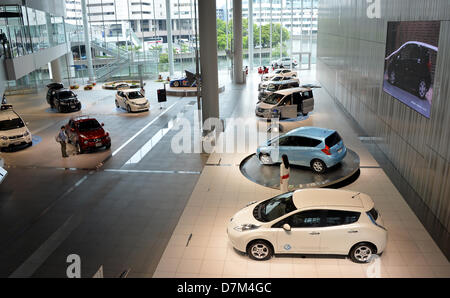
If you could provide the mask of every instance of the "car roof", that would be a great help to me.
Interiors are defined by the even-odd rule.
[[[293,82],[299,82],[299,80],[295,78],[291,78],[287,80],[277,81],[270,82],[270,84],[276,85],[289,84]]]
[[[286,71],[293,72],[293,70],[289,69],[285,68],[287,69],[283,68],[277,68],[279,69],[275,69],[275,71]]]
[[[9,109],[1,110],[0,111],[0,120],[6,120],[20,118],[20,116],[11,108],[7,108]]]
[[[399,48],[387,57],[386,60],[390,58],[399,52],[405,47],[408,45],[412,45],[411,44],[420,46],[425,47],[432,50],[437,52],[438,51],[438,47],[422,42],[414,41],[409,41],[405,43]]]
[[[292,130],[285,134],[287,136],[301,136],[314,138],[323,140],[335,132],[335,130],[328,129],[324,128],[314,127],[301,127]]]
[[[139,89],[122,89],[118,90],[118,91],[126,93],[137,92],[139,92]]]
[[[362,209],[367,212],[374,207],[374,203],[369,195],[353,191],[330,189],[305,189],[301,190],[298,190],[293,193],[293,202],[298,210],[316,208],[322,209],[327,208],[337,208],[342,209],[351,208]]]
[[[83,122],[89,120],[95,120],[99,121],[97,119],[92,117],[86,116],[77,116],[79,117],[75,117],[71,119],[72,121],[77,122]]]
[[[293,93],[300,92],[310,91],[313,89],[301,87],[297,87],[299,88],[294,88],[286,89],[275,92],[276,93],[282,95],[288,95]]]

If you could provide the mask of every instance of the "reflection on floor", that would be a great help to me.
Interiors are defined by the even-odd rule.
[[[258,185],[245,178],[239,170],[240,161],[256,149],[249,147],[249,152],[238,154],[212,154],[209,158],[155,272],[154,277],[378,277],[450,277],[450,264],[386,175],[358,138],[357,128],[353,127],[325,91],[315,90],[316,107],[314,113],[299,125],[311,125],[337,129],[344,139],[347,146],[358,153],[361,159],[361,174],[358,180],[344,188],[369,194],[382,214],[389,232],[389,239],[386,251],[381,255],[380,263],[364,265],[356,264],[343,257],[319,256],[277,256],[266,262],[252,261],[245,255],[234,250],[227,238],[226,227],[233,214],[250,202],[262,200],[277,195],[279,191]],[[254,118],[254,101],[247,104],[241,102],[232,117]],[[246,88],[242,88],[244,93],[252,93],[257,86],[248,78]],[[301,72],[300,78],[304,80],[306,73]]]

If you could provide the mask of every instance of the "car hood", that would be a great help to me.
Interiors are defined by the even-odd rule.
[[[140,99],[136,99],[130,100],[131,103],[138,104],[144,104],[148,102],[149,101],[145,98],[138,98]]]
[[[89,139],[98,138],[105,136],[105,132],[103,128],[89,131],[80,132],[80,135],[84,136]]]
[[[16,128],[16,129],[0,131],[0,136],[13,136],[22,135],[29,130],[25,127],[20,127],[22,128]]]
[[[271,109],[276,105],[272,105],[262,102],[261,102],[256,106],[259,108],[264,109],[266,110]]]
[[[254,209],[257,205],[257,203],[254,203],[244,208],[239,211],[232,217],[231,224],[234,227],[239,226],[243,224],[252,224],[260,226],[264,223],[258,221],[253,215],[253,211]]]

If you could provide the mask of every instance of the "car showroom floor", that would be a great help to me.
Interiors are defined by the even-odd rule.
[[[177,116],[184,117],[192,122],[195,116],[196,98],[169,98],[165,109],[160,110],[155,98],[157,85],[149,81],[146,89],[152,106],[149,113],[129,114],[114,107],[114,91],[101,90],[98,86],[94,91],[77,91],[85,107],[83,112],[96,117],[112,135],[112,151],[72,156],[66,160],[61,159],[58,144],[53,140],[59,128],[71,116],[58,114],[48,110],[43,94],[11,97],[9,101],[26,121],[35,137],[36,145],[23,151],[2,154],[8,166],[9,175],[0,188],[0,276],[66,277],[67,255],[78,254],[81,259],[82,277],[90,277],[103,265],[105,277],[118,277],[123,270],[130,269],[130,277],[204,277],[366,277],[368,265],[357,265],[344,258],[308,256],[275,257],[268,262],[256,262],[233,250],[227,240],[225,228],[231,216],[248,202],[267,198],[276,195],[278,191],[257,185],[245,178],[239,171],[239,164],[243,158],[254,152],[254,148],[247,148],[246,153],[226,154],[175,154],[170,150],[171,140],[177,131],[170,130]],[[348,147],[357,152],[361,159],[361,174],[359,179],[345,188],[367,193],[373,197],[384,218],[389,231],[388,247],[381,258],[380,275],[388,277],[450,277],[450,265],[378,164],[360,141],[357,128],[352,125],[324,90],[318,88],[315,92],[316,108],[310,117],[300,123],[287,123],[288,129],[296,126],[313,125],[337,129],[343,137]],[[258,75],[250,75],[245,86],[230,85],[226,72],[220,76],[227,89],[220,96],[220,109],[222,118],[242,118],[256,121],[254,111],[257,95]],[[302,84],[315,82],[315,71],[301,71]],[[369,276],[373,276],[376,268],[372,265]]]

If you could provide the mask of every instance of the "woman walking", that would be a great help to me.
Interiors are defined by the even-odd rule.
[[[282,161],[280,165],[280,187],[281,193],[285,193],[289,191],[289,182],[290,170],[290,166],[289,162],[288,157],[285,153],[283,156],[282,154]]]

